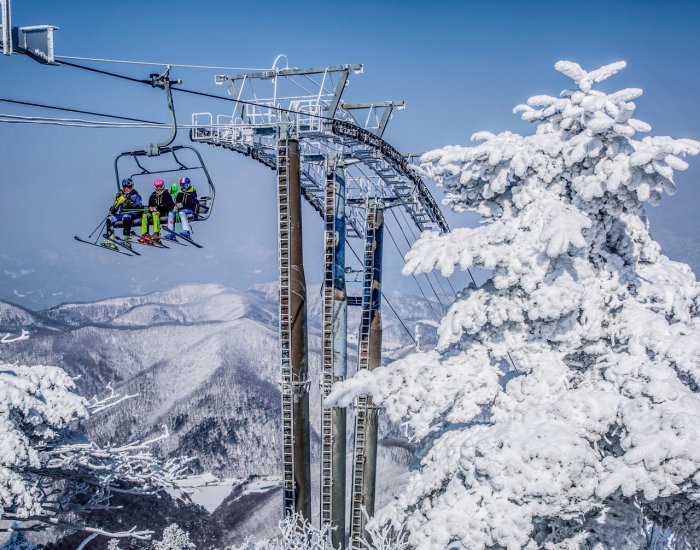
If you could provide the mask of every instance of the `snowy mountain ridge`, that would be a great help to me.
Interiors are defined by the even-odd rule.
[[[171,436],[158,448],[164,456],[195,456],[193,473],[212,473],[221,478],[248,480],[280,478],[280,399],[278,383],[278,341],[276,285],[267,283],[242,292],[219,285],[188,285],[144,295],[112,298],[96,302],[64,304],[36,312],[0,302],[0,328],[16,334],[23,328],[30,331],[30,339],[0,348],[1,358],[11,363],[59,365],[76,378],[80,394],[91,397],[110,383],[121,395],[137,395],[107,413],[97,417],[87,426],[90,437],[101,443],[119,443],[153,436],[166,426]],[[272,535],[281,506],[281,496],[275,488],[248,497],[260,507],[255,513],[247,499],[248,482],[241,481],[216,513],[209,510],[211,523],[230,515],[239,523],[229,542],[237,541],[240,534],[258,533]],[[397,477],[405,474],[411,453],[395,438],[389,438],[379,447],[379,467],[386,475],[379,480],[379,500],[389,498]],[[317,379],[320,366],[320,295],[318,287],[309,288],[309,362],[312,379]],[[409,337],[390,312],[384,316],[385,354],[404,353]],[[318,384],[311,384],[312,462],[318,461],[320,399]],[[422,323],[424,308],[393,300],[404,322],[411,327],[420,321],[424,331],[436,329],[428,322]],[[354,332],[351,328],[349,369],[354,370]],[[350,311],[351,327],[358,314],[359,307]],[[178,511],[183,522],[190,512]]]
[[[36,313],[0,301],[0,327],[11,333],[27,327],[32,338],[2,351],[9,361],[19,360],[25,364],[52,364],[65,368],[77,381],[80,393],[89,397],[110,384],[120,393],[139,396],[122,404],[113,413],[90,426],[91,435],[101,441],[120,441],[148,436],[167,426],[172,436],[161,448],[166,455],[178,453],[198,456],[197,470],[228,476],[270,475],[278,469],[279,406],[276,284],[257,285],[244,293],[216,284],[193,284],[143,295],[112,298],[95,302],[62,304]],[[308,308],[309,326],[309,361],[312,377],[317,377],[320,366],[320,293],[318,287],[310,287]],[[384,314],[384,348],[387,356],[401,352],[411,339],[391,314]],[[397,306],[404,321],[411,327],[422,320],[426,306]],[[317,385],[311,385],[312,424],[318,425],[320,398]],[[352,329],[349,338],[351,372],[355,335]],[[312,452],[316,457],[318,437],[314,431]],[[350,313],[351,327],[359,312],[355,307]],[[420,325],[423,332],[435,329],[427,322]]]

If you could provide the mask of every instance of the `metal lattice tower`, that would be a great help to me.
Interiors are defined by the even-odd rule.
[[[362,298],[362,305],[358,341],[358,372],[364,370],[373,370],[381,363],[381,341],[382,337],[381,314],[381,273],[383,229],[383,213],[381,203],[375,200],[369,202],[366,220]],[[351,512],[351,548],[362,549],[361,539],[365,530],[365,512],[370,518],[374,513],[374,500],[376,472],[376,452],[378,423],[377,412],[370,395],[362,395],[356,398],[355,409],[355,439]]]
[[[357,369],[374,369],[381,361],[381,272],[383,208],[402,208],[419,231],[430,229],[443,232],[449,229],[429,190],[403,155],[382,138],[394,110],[404,108],[403,100],[366,103],[344,103],[341,99],[351,73],[361,74],[362,65],[344,65],[303,69],[274,66],[270,71],[216,76],[216,85],[226,85],[234,101],[230,114],[193,113],[190,140],[225,148],[247,156],[277,171],[279,207],[280,315],[281,376],[285,515],[298,511],[309,518],[310,509],[308,389],[306,347],[300,340],[306,338],[305,287],[293,278],[304,266],[291,260],[295,250],[300,263],[301,235],[292,225],[301,223],[301,211],[294,209],[289,193],[294,189],[317,211],[324,223],[324,264],[321,395],[327,397],[334,383],[347,377],[347,305],[362,305]],[[346,409],[338,407],[321,410],[320,523],[333,525],[333,546],[345,548],[345,465]],[[351,545],[356,549],[364,536],[365,518],[363,511],[374,514],[374,501],[378,414],[370,396],[360,396],[355,405],[355,436],[350,524]],[[365,242],[363,289],[361,298],[348,296],[345,287],[345,240],[357,237]],[[302,323],[296,316],[295,309],[304,314]],[[266,86],[270,94],[257,95]],[[298,154],[298,164],[290,161]],[[290,185],[298,177],[298,187]]]
[[[324,401],[331,392],[333,384],[347,377],[347,298],[345,276],[345,185],[344,171],[334,159],[328,159],[328,170],[325,199],[324,264],[324,277],[322,311],[322,370],[321,391]],[[345,518],[345,497],[346,409],[341,407],[321,408],[321,468],[320,517],[322,525],[329,524],[335,526],[331,536],[333,547],[344,546]]]

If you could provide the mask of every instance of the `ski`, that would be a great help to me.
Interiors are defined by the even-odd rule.
[[[155,248],[164,248],[166,249],[171,248],[170,247],[161,242],[157,243],[150,241],[146,243],[138,241],[142,237],[133,232],[130,234],[137,239],[131,243],[135,242],[137,244],[144,246],[151,246]],[[177,243],[180,244],[182,243]]]
[[[198,248],[203,248],[203,246],[197,243],[190,238],[184,236],[180,233],[173,231],[166,227],[161,226],[161,228],[165,230],[169,233],[177,236],[188,242]]]
[[[74,239],[79,242],[97,247],[113,252],[131,257],[135,256],[120,250],[111,248],[106,246],[102,244],[99,244],[85,240],[77,236],[74,236]]]
[[[140,256],[141,254],[134,250],[133,250],[131,246],[126,244],[125,243],[122,239],[116,236],[112,236],[114,237],[107,237],[107,241],[108,240],[125,249],[137,256]]]

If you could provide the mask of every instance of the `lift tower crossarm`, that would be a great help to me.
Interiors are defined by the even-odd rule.
[[[388,101],[380,102],[376,103],[372,102],[368,103],[344,103],[340,106],[346,111],[353,110],[384,108],[384,112],[376,130],[374,132],[377,136],[382,137],[390,118],[394,108],[403,109],[405,108],[405,100],[390,100]]]
[[[240,73],[233,75],[216,75],[215,80],[218,85],[227,81],[231,81],[247,79],[270,79],[276,76],[298,76],[339,72],[348,71],[352,71],[357,74],[361,74],[363,70],[363,64],[347,64],[338,66],[306,68],[302,69],[296,68],[274,69],[263,71],[248,73]]]
[[[54,58],[54,32],[58,27],[51,25],[38,25],[18,27],[12,27],[11,8],[11,0],[0,0],[0,13],[2,21],[0,36],[1,45],[3,54],[10,55],[14,53],[26,55],[43,64],[58,65]]]

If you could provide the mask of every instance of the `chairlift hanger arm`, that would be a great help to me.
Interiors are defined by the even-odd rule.
[[[172,67],[168,66],[162,74],[154,73],[150,74],[151,86],[155,88],[159,88],[166,91],[168,108],[171,126],[170,136],[166,141],[158,143],[152,143],[148,145],[147,150],[149,156],[156,156],[160,154],[161,150],[171,145],[175,139],[177,134],[177,125],[172,93],[172,84],[182,84],[181,79],[175,80],[170,80],[169,74]]]

